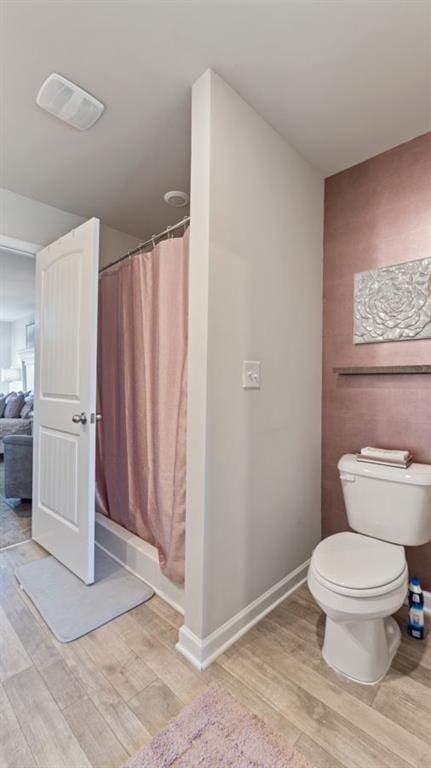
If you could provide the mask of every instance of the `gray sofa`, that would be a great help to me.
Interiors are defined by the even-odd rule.
[[[0,454],[4,453],[4,440],[7,435],[31,435],[32,427],[32,419],[26,418],[16,418],[12,419],[4,418],[0,418]]]
[[[33,437],[29,435],[15,434],[4,437],[4,494],[7,499],[11,498],[32,499],[32,465]]]
[[[22,393],[17,393],[13,392],[6,395],[0,394],[0,455],[4,453],[3,441],[6,436],[11,435],[32,435],[33,397],[32,392]],[[9,397],[21,397],[22,405],[18,414],[14,413],[14,408],[12,411],[14,418],[8,418],[8,407],[7,402]]]

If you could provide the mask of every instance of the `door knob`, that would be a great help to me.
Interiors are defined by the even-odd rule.
[[[90,419],[90,423],[93,424],[102,420],[102,415],[99,413],[91,413]]]
[[[75,423],[79,423],[83,424],[83,425],[87,423],[87,418],[85,412],[81,412],[81,414],[74,414],[72,417],[72,422]]]

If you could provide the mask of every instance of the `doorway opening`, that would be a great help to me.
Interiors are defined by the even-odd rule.
[[[0,549],[18,544],[31,538],[32,504],[33,409],[35,349],[35,262],[34,255],[39,246],[0,236],[0,479]]]

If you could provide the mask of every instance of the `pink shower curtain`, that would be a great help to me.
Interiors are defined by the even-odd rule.
[[[101,275],[99,292],[98,386],[99,408],[103,419],[98,423],[96,508],[113,520],[157,547],[162,571],[171,580],[181,584],[184,580],[186,465],[186,385],[188,285],[188,232],[181,238],[171,238],[160,243],[149,253],[139,253],[126,260],[118,267]]]

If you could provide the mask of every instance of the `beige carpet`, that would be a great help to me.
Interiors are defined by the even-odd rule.
[[[311,768],[310,764],[295,750],[269,728],[265,723],[242,706],[229,694],[217,686],[212,686],[188,706],[159,733],[153,738],[151,742],[126,763],[122,768]]]

